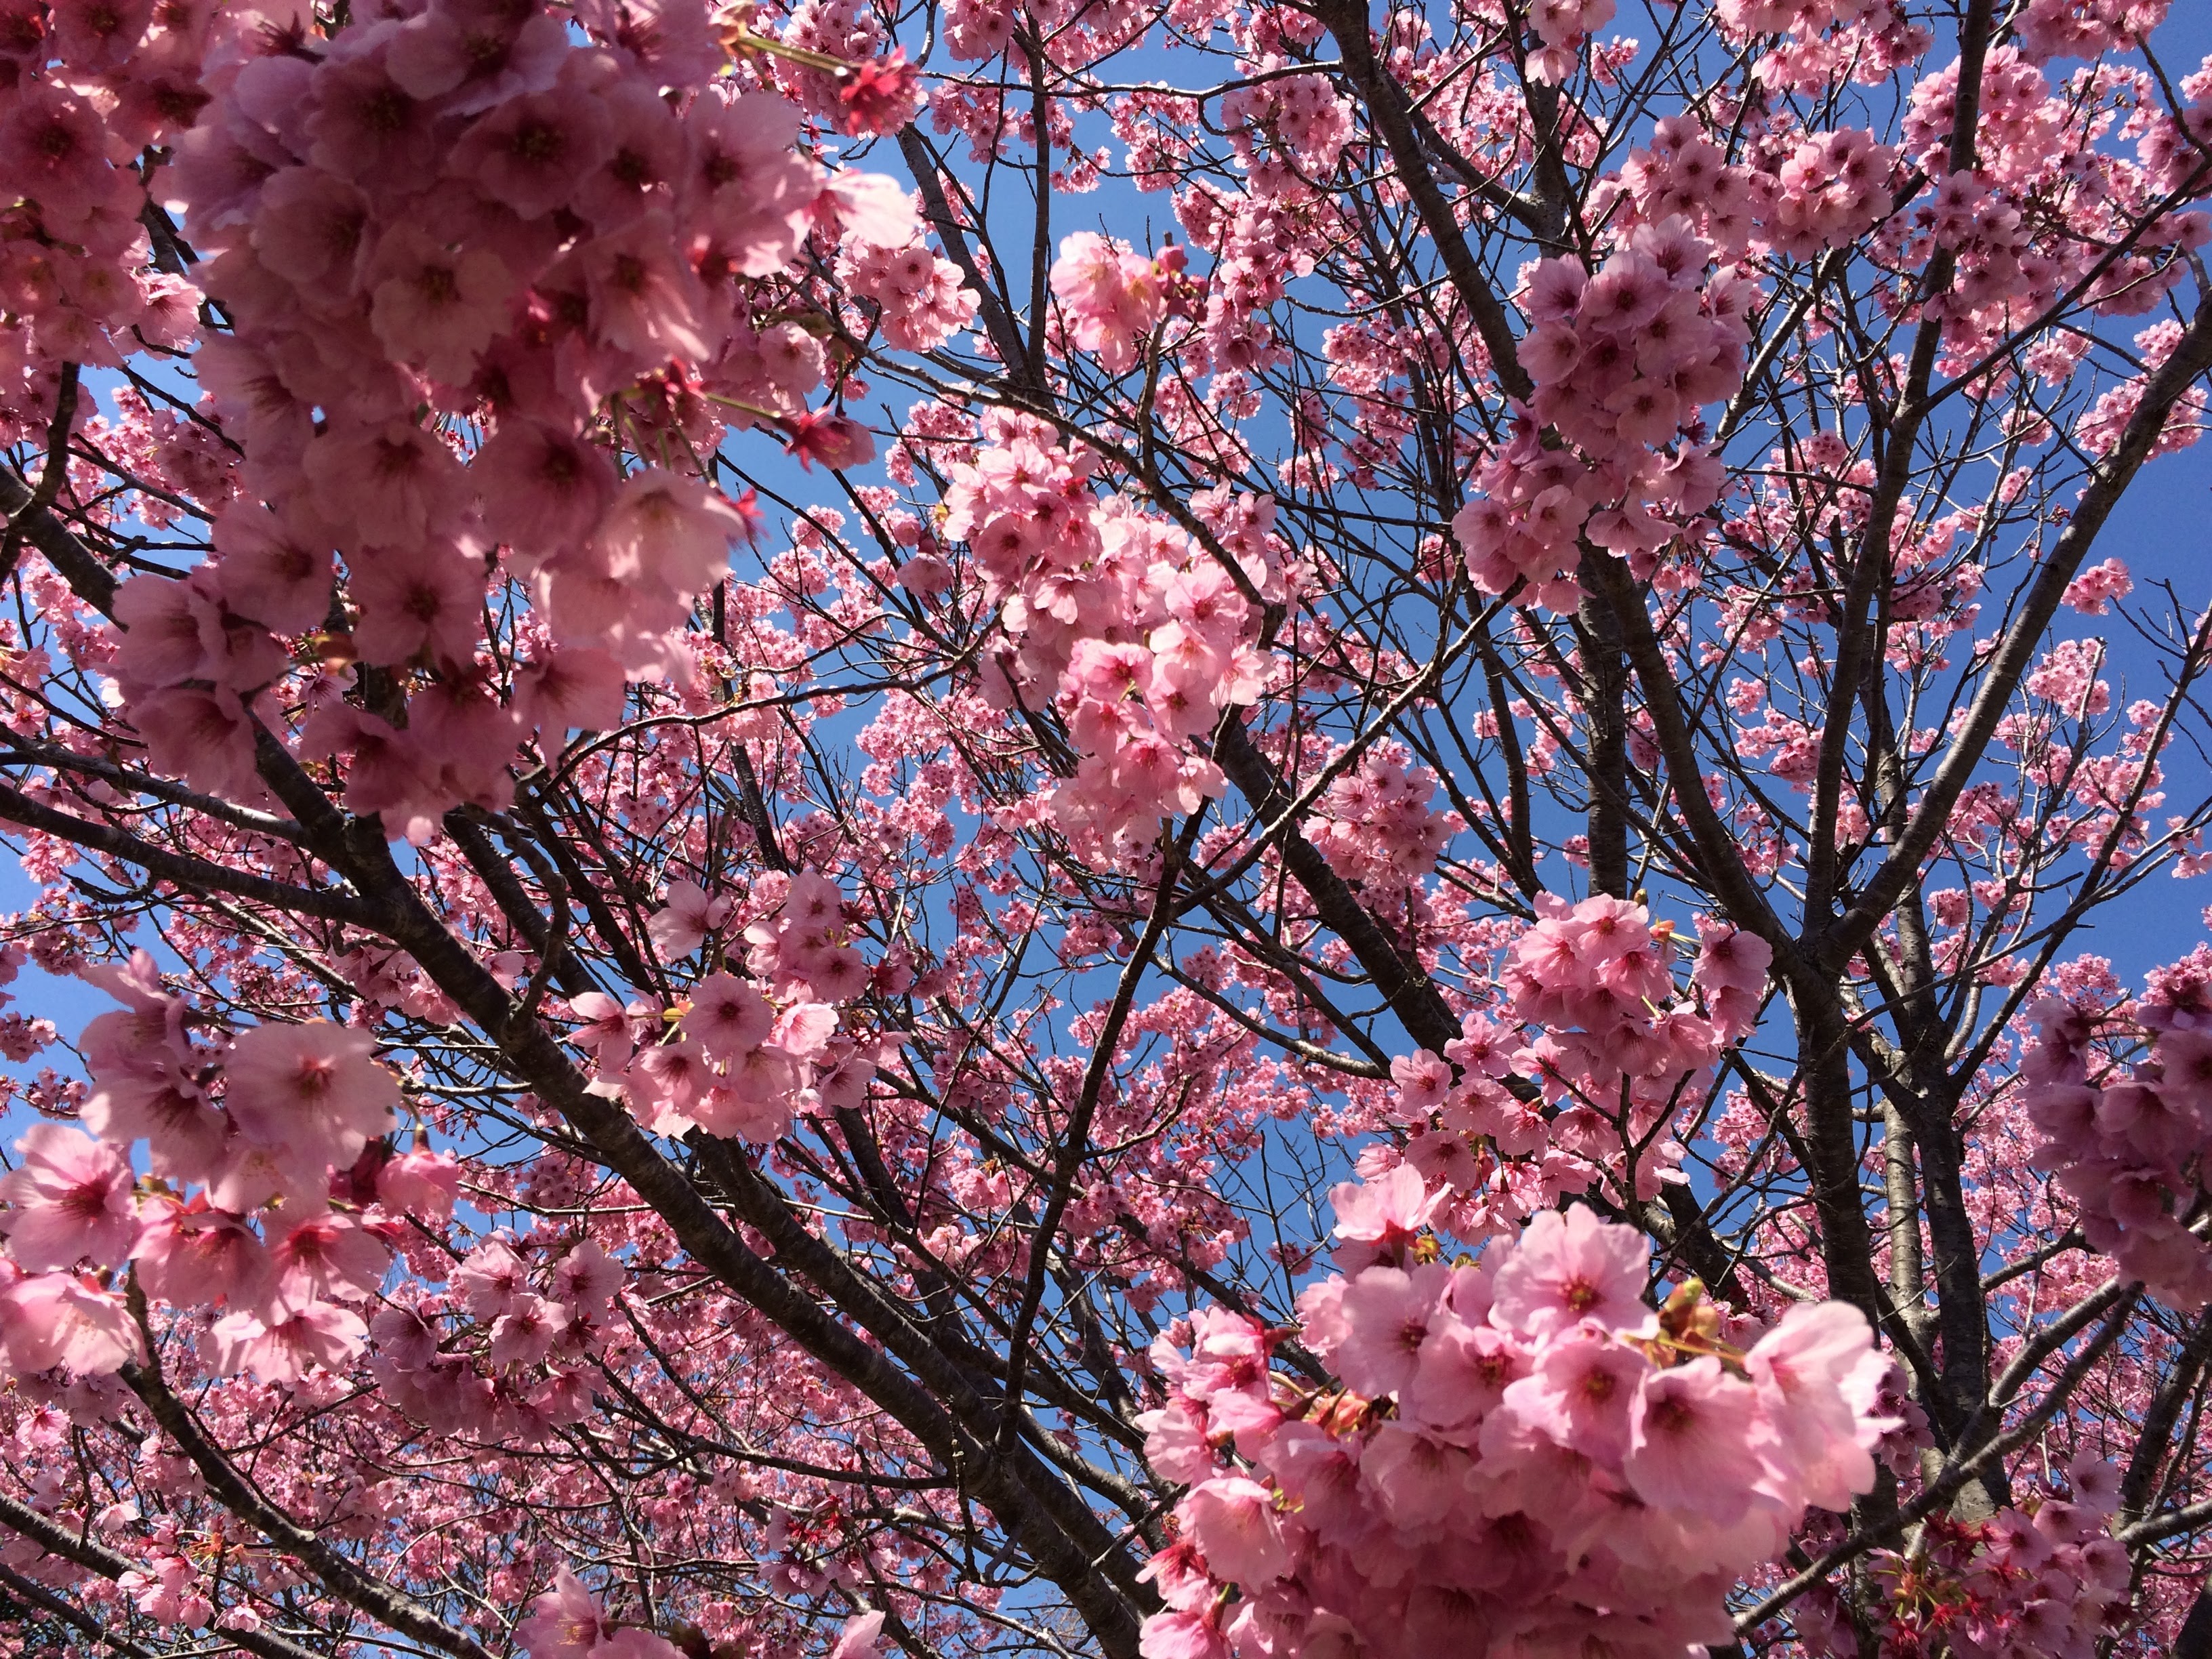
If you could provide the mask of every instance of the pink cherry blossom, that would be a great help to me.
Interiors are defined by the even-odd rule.
[[[727,915],[731,906],[727,899],[710,896],[705,890],[690,880],[678,880],[669,886],[666,906],[655,913],[651,925],[653,941],[665,955],[674,957],[690,954]]]
[[[1575,1205],[1563,1211],[1541,1212],[1531,1220],[1521,1247],[1497,1273],[1491,1317],[1501,1328],[1534,1337],[1548,1336],[1584,1322],[1608,1330],[1635,1330],[1648,1318],[1640,1299],[1647,1272],[1644,1256],[1632,1233],[1605,1224],[1588,1208]]]
[[[1725,1374],[1717,1358],[1704,1355],[1672,1370],[1640,1378],[1631,1413],[1629,1447],[1623,1466],[1629,1485],[1646,1503],[1699,1514],[1719,1525],[1733,1524],[1747,1510],[1759,1468],[1749,1442],[1756,1420],[1755,1399],[1748,1385]]]
[[[2212,1299],[2212,945],[2197,947],[2212,647],[2171,514],[2212,416],[2212,68],[2169,0],[2027,0],[1995,11],[1866,0],[1718,0],[1631,18],[1609,0],[1391,12],[1174,0],[1165,9],[421,0],[319,9],[178,0],[0,0],[0,813],[18,874],[0,930],[0,1090],[25,1145],[0,1177],[0,1567],[66,1607],[86,1647],[358,1646],[655,1659],[1060,1647],[1121,1659],[1410,1659],[1430,1655],[2154,1656],[2205,1621],[2202,1310]]]
[[[247,1139],[282,1158],[295,1157],[320,1164],[349,1163],[367,1138],[389,1129],[400,1092],[390,1073],[372,1057],[375,1042],[366,1032],[315,1022],[299,1025],[260,1024],[238,1035],[226,1060],[228,1114]]]
[[[119,1292],[102,1289],[87,1279],[68,1273],[46,1273],[0,1283],[0,1344],[4,1344],[6,1358],[19,1374],[33,1374],[58,1367],[83,1377],[110,1375],[125,1364],[143,1360],[144,1341]]]
[[[556,1573],[553,1587],[533,1600],[531,1616],[517,1624],[515,1635],[518,1644],[534,1659],[586,1659],[602,1641],[605,1626],[597,1601],[565,1565]]]
[[[88,1259],[99,1267],[120,1267],[131,1255],[141,1233],[129,1167],[118,1150],[58,1124],[35,1123],[16,1145],[21,1161],[0,1180],[0,1197],[10,1206],[0,1217],[8,1256],[25,1270],[68,1269]]]
[[[214,1346],[213,1364],[219,1373],[246,1372],[265,1384],[294,1382],[318,1368],[339,1369],[362,1350],[367,1328],[358,1315],[331,1303],[313,1303],[302,1307],[278,1309],[268,1320],[249,1312],[229,1313],[216,1322],[210,1333]]]

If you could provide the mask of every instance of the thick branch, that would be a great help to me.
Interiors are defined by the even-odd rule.
[[[304,1563],[337,1596],[383,1625],[458,1659],[489,1659],[474,1638],[443,1622],[410,1597],[369,1576],[266,1499],[201,1432],[192,1415],[167,1387],[155,1358],[144,1365],[125,1364],[119,1374],[150,1414],[199,1472],[210,1491],[231,1512],[263,1533],[275,1546]]]
[[[0,1523],[38,1544],[50,1554],[66,1559],[112,1581],[119,1580],[125,1572],[143,1570],[138,1562],[75,1532],[0,1492]],[[269,1659],[320,1659],[313,1651],[275,1632],[220,1629],[219,1638],[226,1645]],[[129,1648],[71,1613],[70,1621],[116,1646]]]
[[[1313,9],[1336,41],[1347,76],[1358,91],[1390,155],[1397,180],[1407,191],[1486,347],[1499,383],[1514,398],[1526,398],[1534,387],[1519,362],[1513,327],[1492,284],[1478,264],[1450,204],[1438,185],[1413,120],[1406,91],[1376,58],[1365,6],[1358,0],[1330,0]]]
[[[1320,851],[1293,824],[1285,823],[1279,840],[1283,861],[1312,900],[1322,921],[1345,941],[1414,1040],[1437,1054],[1462,1035],[1460,1022],[1419,963],[1403,956]],[[1215,745],[1215,759],[1264,822],[1280,822],[1290,805],[1290,795],[1273,765],[1255,745],[1240,719],[1224,721]]]
[[[111,617],[117,580],[48,508],[34,501],[34,491],[12,473],[0,469],[0,511],[9,515],[11,530],[19,526],[22,536],[44,556],[81,599]]]
[[[167,853],[121,830],[37,804],[15,788],[0,784],[0,819],[52,836],[77,846],[94,849],[145,869],[152,876],[188,894],[199,890],[223,892],[292,913],[359,927],[371,926],[371,912],[357,898],[334,891],[301,888],[255,876],[187,854]]]

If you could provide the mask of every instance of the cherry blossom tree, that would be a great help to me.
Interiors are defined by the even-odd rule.
[[[0,825],[21,869],[1,920],[0,1622],[8,1654],[621,1659],[1048,1654],[1114,1659],[2212,1655],[2212,950],[2186,879],[2212,868],[2212,618],[2185,515],[2145,504],[2203,434],[2212,354],[2212,39],[2172,0],[1476,0],[1372,9],[1341,0],[0,0]]]

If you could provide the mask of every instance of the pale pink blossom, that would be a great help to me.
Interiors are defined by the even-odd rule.
[[[462,385],[470,379],[478,356],[506,325],[514,279],[495,253],[482,247],[449,248],[433,240],[413,224],[401,223],[387,233],[370,258],[363,281],[372,292],[371,325],[393,361],[420,366],[434,379]]]
[[[1368,1268],[1347,1282],[1341,1304],[1342,1333],[1336,1347],[1337,1369],[1347,1385],[1368,1395],[1395,1393],[1412,1378],[1432,1324],[1439,1316],[1438,1302],[1449,1271],[1437,1266],[1419,1267],[1411,1272],[1380,1266]]]
[[[442,664],[460,664],[471,659],[482,630],[483,565],[478,558],[449,543],[428,540],[396,547],[368,546],[349,558],[351,591],[362,611],[353,630],[355,645],[365,662],[397,667],[421,656]]]
[[[1396,1527],[1410,1531],[1437,1528],[1466,1504],[1474,1458],[1468,1448],[1440,1436],[1403,1423],[1384,1423],[1366,1446],[1360,1464],[1363,1479],[1372,1486],[1382,1513]]]
[[[377,1201],[386,1210],[433,1222],[450,1218],[458,1198],[462,1173],[461,1165],[451,1152],[417,1148],[390,1159],[377,1174]]]
[[[648,933],[665,959],[678,959],[697,949],[708,933],[718,928],[729,914],[731,901],[726,897],[708,896],[696,883],[680,878],[669,885],[665,906],[648,919]]]
[[[731,545],[751,538],[751,524],[730,501],[697,479],[646,468],[625,481],[596,529],[592,550],[617,581],[645,580],[667,591],[688,595],[708,588],[726,574]]]
[[[555,1264],[549,1279],[549,1291],[556,1299],[588,1312],[603,1309],[621,1289],[625,1277],[622,1263],[607,1255],[595,1241],[586,1238]]]
[[[1587,1206],[1571,1206],[1564,1211],[1546,1211],[1534,1217],[1516,1248],[1497,1273],[1491,1320],[1501,1328],[1534,1337],[1545,1337],[1585,1322],[1607,1329],[1638,1329],[1650,1323],[1651,1315],[1641,1300],[1648,1271],[1648,1257],[1632,1231],[1607,1225]]]
[[[494,1366],[532,1365],[543,1360],[550,1350],[562,1321],[556,1306],[542,1297],[526,1293],[513,1297],[491,1327],[487,1355]]]
[[[607,1627],[596,1600],[567,1567],[557,1570],[552,1588],[533,1600],[530,1616],[518,1623],[514,1632],[516,1644],[533,1659],[586,1659],[604,1638]]]
[[[1629,1447],[1623,1468],[1630,1485],[1648,1504],[1701,1516],[1718,1525],[1733,1525],[1747,1510],[1761,1469],[1750,1441],[1758,1426],[1758,1402],[1752,1386],[1726,1375],[1718,1358],[1704,1355],[1669,1370],[1647,1372],[1638,1382],[1629,1424]]]
[[[143,1362],[144,1342],[120,1292],[100,1287],[88,1278],[67,1273],[40,1273],[5,1282],[6,1268],[0,1268],[0,1342],[16,1372],[29,1375],[59,1367],[77,1376],[108,1376],[126,1363]]]
[[[471,179],[490,198],[526,219],[534,219],[569,201],[580,184],[607,160],[614,147],[613,125],[601,100],[582,86],[520,94],[497,105],[484,118],[473,124],[446,163],[449,173]]]
[[[204,1182],[221,1158],[231,1125],[179,1066],[111,1073],[84,1101],[81,1121],[99,1138],[120,1146],[146,1140],[146,1159],[155,1173],[174,1182]]]
[[[318,511],[334,524],[370,543],[411,547],[446,530],[462,503],[465,474],[458,460],[435,435],[409,422],[395,420],[374,428],[334,431],[309,444],[302,462]]]
[[[696,1038],[708,1055],[718,1060],[735,1060],[767,1041],[776,1018],[774,1010],[757,988],[725,972],[709,975],[693,988],[691,1012],[685,1017],[684,1030]],[[834,1010],[830,1017],[834,1029]]]
[[[25,1270],[73,1267],[86,1259],[99,1267],[118,1267],[129,1258],[141,1234],[131,1171],[119,1150],[63,1125],[39,1121],[15,1144],[21,1162],[0,1180],[0,1198],[10,1206],[0,1215],[0,1232],[6,1236],[8,1255]]]
[[[1748,1352],[1744,1364],[1751,1382],[1760,1396],[1765,1452],[1774,1482],[1786,1491],[1802,1492],[1807,1501],[1838,1511],[1848,1507],[1850,1493],[1863,1490],[1874,1475],[1865,1414],[1886,1363],[1873,1346],[1872,1333],[1863,1315],[1845,1303],[1794,1305]]]
[[[603,450],[570,434],[520,417],[502,420],[496,433],[475,457],[469,470],[470,483],[482,493],[484,523],[493,536],[511,546],[525,570],[553,552],[582,544],[596,526],[616,489],[616,476]]]
[[[1643,1358],[1601,1327],[1591,1325],[1564,1329],[1541,1352],[1529,1374],[1504,1389],[1500,1412],[1486,1420],[1482,1435],[1486,1456],[1512,1457],[1516,1430],[1546,1436],[1556,1444],[1606,1462],[1618,1463],[1630,1447],[1630,1412],[1640,1379],[1648,1368]]]
[[[238,1033],[225,1062],[227,1111],[243,1135],[263,1148],[319,1166],[349,1163],[368,1138],[389,1130],[401,1095],[392,1073],[373,1058],[375,1040],[365,1031],[319,1021],[294,1025],[263,1024]]]
[[[856,1614],[845,1621],[832,1648],[830,1659],[874,1659],[880,1651],[880,1638],[886,1615],[881,1611],[869,1611]]]
[[[219,557],[215,568],[216,580],[228,609],[261,623],[279,635],[292,635],[309,632],[326,622],[331,602],[332,562],[328,538],[294,526],[258,503],[235,501],[218,516],[212,534]]]
[[[604,731],[621,723],[627,693],[621,665],[608,652],[584,646],[547,646],[524,663],[516,672],[513,706],[520,720],[538,731],[541,743],[548,745],[548,755],[558,750],[572,730]]]
[[[262,1307],[275,1287],[275,1267],[262,1241],[242,1216],[215,1207],[203,1192],[181,1206],[173,1202],[155,1205],[136,1261],[136,1271],[150,1296],[178,1304],[254,1308]]]
[[[512,1248],[495,1239],[477,1246],[458,1267],[452,1279],[472,1316],[483,1322],[496,1318],[527,1291],[527,1269]]]
[[[251,233],[252,244],[264,265],[274,273],[301,286],[326,284],[342,293],[353,288],[369,223],[368,199],[353,183],[319,168],[295,166],[278,172],[264,185]]]
[[[1257,1588],[1290,1569],[1291,1556],[1283,1541],[1275,1513],[1273,1494],[1256,1482],[1239,1477],[1224,1475],[1200,1482],[1186,1494],[1182,1504],[1194,1527],[1204,1534],[1208,1559],[1218,1572]]]
[[[1367,1247],[1370,1261],[1376,1255],[1395,1255],[1429,1220],[1439,1200],[1427,1191],[1418,1170],[1401,1164],[1376,1178],[1358,1183],[1342,1183],[1332,1189],[1330,1197],[1336,1213],[1335,1234],[1352,1245]]]
[[[365,1299],[375,1293],[392,1255],[387,1245],[349,1215],[328,1212],[299,1220],[276,1240],[270,1254],[278,1276],[276,1295],[287,1307],[305,1307],[321,1301]]]
[[[224,1316],[211,1327],[212,1361],[218,1373],[247,1372],[264,1383],[293,1382],[318,1368],[339,1370],[366,1347],[367,1326],[358,1315],[332,1303],[315,1303],[298,1309],[276,1309],[269,1320],[242,1311]]]

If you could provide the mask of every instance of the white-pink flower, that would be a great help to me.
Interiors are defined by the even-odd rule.
[[[244,1370],[266,1384],[294,1382],[317,1368],[342,1369],[366,1346],[367,1326],[358,1314],[331,1303],[316,1303],[295,1310],[278,1309],[270,1321],[245,1311],[225,1316],[211,1327],[213,1365],[219,1373],[234,1374]]]
[[[1395,1252],[1427,1224],[1442,1195],[1430,1194],[1417,1168],[1401,1163],[1380,1176],[1361,1182],[1342,1182],[1331,1189],[1330,1198],[1336,1217],[1334,1230],[1336,1236],[1355,1245],[1369,1245],[1376,1254]]]
[[[58,1367],[78,1376],[111,1375],[124,1363],[144,1359],[143,1338],[121,1296],[73,1273],[49,1273],[0,1282],[0,1341],[15,1370],[28,1375]]]
[[[606,1623],[595,1599],[567,1567],[557,1570],[553,1587],[533,1600],[531,1615],[515,1626],[515,1644],[532,1659],[585,1659],[606,1634]]]
[[[830,1659],[874,1659],[880,1650],[879,1638],[885,1619],[884,1612],[872,1610],[855,1615],[846,1621],[831,1651]]]
[[[1290,1569],[1291,1559],[1274,1509],[1274,1494],[1255,1481],[1240,1476],[1222,1475],[1195,1485],[1183,1499],[1184,1511],[1204,1536],[1209,1561],[1218,1572],[1254,1587],[1264,1585]]]
[[[1438,1316],[1438,1304],[1450,1270],[1430,1264],[1407,1271],[1381,1266],[1369,1267],[1346,1283],[1340,1309],[1344,1333],[1334,1354],[1337,1370],[1347,1386],[1370,1396],[1395,1393],[1411,1381],[1431,1324]]]
[[[665,906],[647,920],[647,933],[665,961],[679,958],[696,949],[709,933],[719,927],[729,914],[731,902],[727,897],[710,896],[695,882],[680,878],[669,884]]]
[[[693,988],[691,1010],[683,1025],[713,1060],[735,1060],[767,1041],[775,1020],[775,1010],[757,988],[726,972],[717,972],[700,981]]]
[[[1585,1325],[1544,1346],[1530,1374],[1504,1389],[1501,1411],[1486,1419],[1481,1441],[1486,1457],[1513,1458],[1517,1429],[1547,1437],[1558,1445],[1598,1461],[1617,1464],[1629,1444],[1629,1413],[1637,1387],[1649,1366],[1642,1356],[1601,1328]]]
[[[1830,1302],[1794,1306],[1747,1352],[1745,1368],[1760,1401],[1761,1451],[1767,1463],[1769,1488],[1784,1498],[1840,1511],[1873,1480],[1872,1443],[1891,1422],[1867,1414],[1887,1363],[1873,1346],[1872,1331],[1863,1315],[1847,1304]]]

